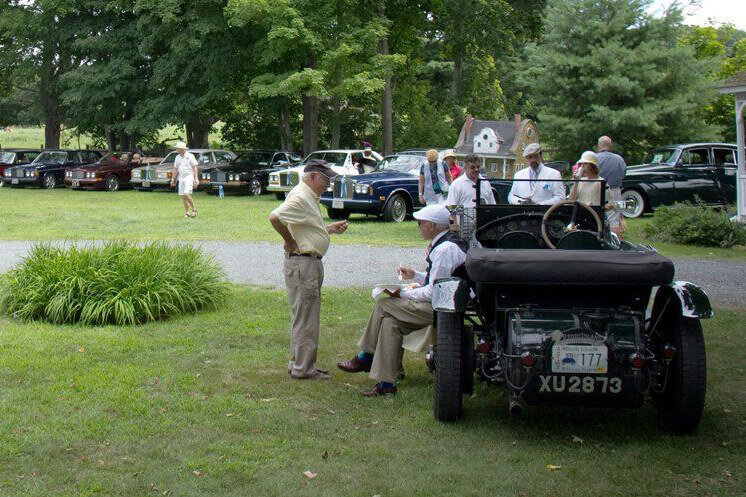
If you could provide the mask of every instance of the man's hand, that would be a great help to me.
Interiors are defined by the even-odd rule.
[[[415,276],[415,272],[412,268],[401,265],[397,267],[397,272],[401,275],[403,279],[410,280],[414,278]]]
[[[288,253],[299,253],[300,251],[296,241],[293,238],[292,240],[284,242],[284,251]]]
[[[199,184],[199,180],[196,178],[195,178],[193,183],[193,187],[196,189],[197,188]]]
[[[170,188],[173,189],[175,188],[175,182],[173,179],[170,183]]]
[[[419,194],[419,201],[421,204],[425,204],[426,203],[423,195],[421,194]]]
[[[388,289],[384,289],[384,293],[385,293],[394,298],[400,298],[401,296],[400,294],[402,289],[398,288],[394,291],[393,292]]]
[[[340,234],[344,233],[347,229],[350,224],[346,221],[340,221],[331,224],[327,226],[327,232],[331,234]]]

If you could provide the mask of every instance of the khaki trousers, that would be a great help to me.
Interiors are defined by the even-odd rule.
[[[288,298],[291,309],[291,355],[288,365],[288,372],[295,377],[308,377],[314,374],[318,347],[320,320],[321,288],[323,281],[324,274],[322,261],[316,258],[304,257],[290,257],[285,253],[284,268],[284,275]]]
[[[398,373],[398,363],[401,358],[403,336],[432,324],[433,318],[433,310],[430,302],[418,302],[403,298],[381,298],[376,304],[365,331],[358,343],[359,350],[374,355],[370,373],[370,377],[374,380],[395,383],[395,378]]]

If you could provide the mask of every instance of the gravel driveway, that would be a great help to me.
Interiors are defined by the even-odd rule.
[[[395,268],[400,263],[420,267],[424,266],[424,248],[385,248],[362,245],[337,245],[333,243],[325,259],[325,287],[371,287],[376,284],[396,282]],[[269,243],[207,241],[194,243],[213,255],[222,266],[231,282],[281,287],[285,284],[282,275],[282,249],[280,244]],[[746,307],[746,261],[716,260],[688,258],[674,258],[677,279],[695,282],[706,290],[714,306],[729,306]],[[0,273],[6,272],[19,262],[34,243],[25,241],[0,241]]]

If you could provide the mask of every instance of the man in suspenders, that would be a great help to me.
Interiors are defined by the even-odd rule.
[[[378,382],[371,390],[362,393],[366,396],[393,396],[397,390],[395,383],[403,339],[403,336],[432,324],[434,315],[431,303],[433,282],[437,279],[451,277],[455,269],[462,265],[466,258],[467,243],[449,229],[449,212],[444,205],[428,205],[414,214],[423,238],[431,241],[426,257],[427,271],[419,272],[407,267],[400,267],[399,271],[405,279],[414,280],[418,285],[414,288],[398,290],[391,294],[391,298],[381,298],[376,304],[365,331],[358,343],[361,352],[349,360],[341,362],[337,365],[341,370],[352,373],[361,372],[370,372],[370,377]]]

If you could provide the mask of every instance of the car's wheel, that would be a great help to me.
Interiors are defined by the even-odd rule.
[[[328,217],[333,220],[345,220],[349,218],[350,212],[343,209],[338,209],[328,208],[327,211]]]
[[[704,340],[701,325],[699,319],[678,316],[667,335],[676,349],[676,353],[669,367],[666,389],[654,397],[658,406],[659,422],[663,428],[682,433],[688,433],[697,429],[704,407],[706,388],[706,360]]]
[[[279,200],[285,200],[286,196],[286,193],[284,192],[276,192],[275,195],[276,199]]]
[[[47,173],[43,175],[42,179],[43,187],[46,189],[52,189],[56,188],[57,184],[57,179],[55,175],[51,173]]]
[[[401,222],[406,219],[407,211],[407,203],[403,195],[399,194],[396,194],[387,202],[384,208],[383,217],[385,221],[394,222]]]
[[[262,184],[259,178],[252,178],[250,182],[249,183],[249,193],[254,196],[258,196],[262,194],[263,193],[263,189]]]
[[[475,358],[473,326],[469,325],[465,325],[463,328],[463,338],[461,346],[462,356],[462,374],[461,378],[462,392],[465,395],[471,395],[473,392],[474,370]]]
[[[435,364],[435,383],[434,414],[435,418],[440,421],[456,421],[461,417],[462,411],[463,373],[463,351],[462,346],[463,338],[463,315],[459,313],[437,312],[437,340]]]
[[[111,175],[107,177],[105,185],[108,192],[109,191],[118,191],[120,187],[120,183],[118,177],[115,175]]]
[[[645,200],[642,194],[635,190],[627,190],[622,193],[622,199],[626,207],[622,211],[623,215],[628,218],[636,218],[642,216],[646,208]]]

